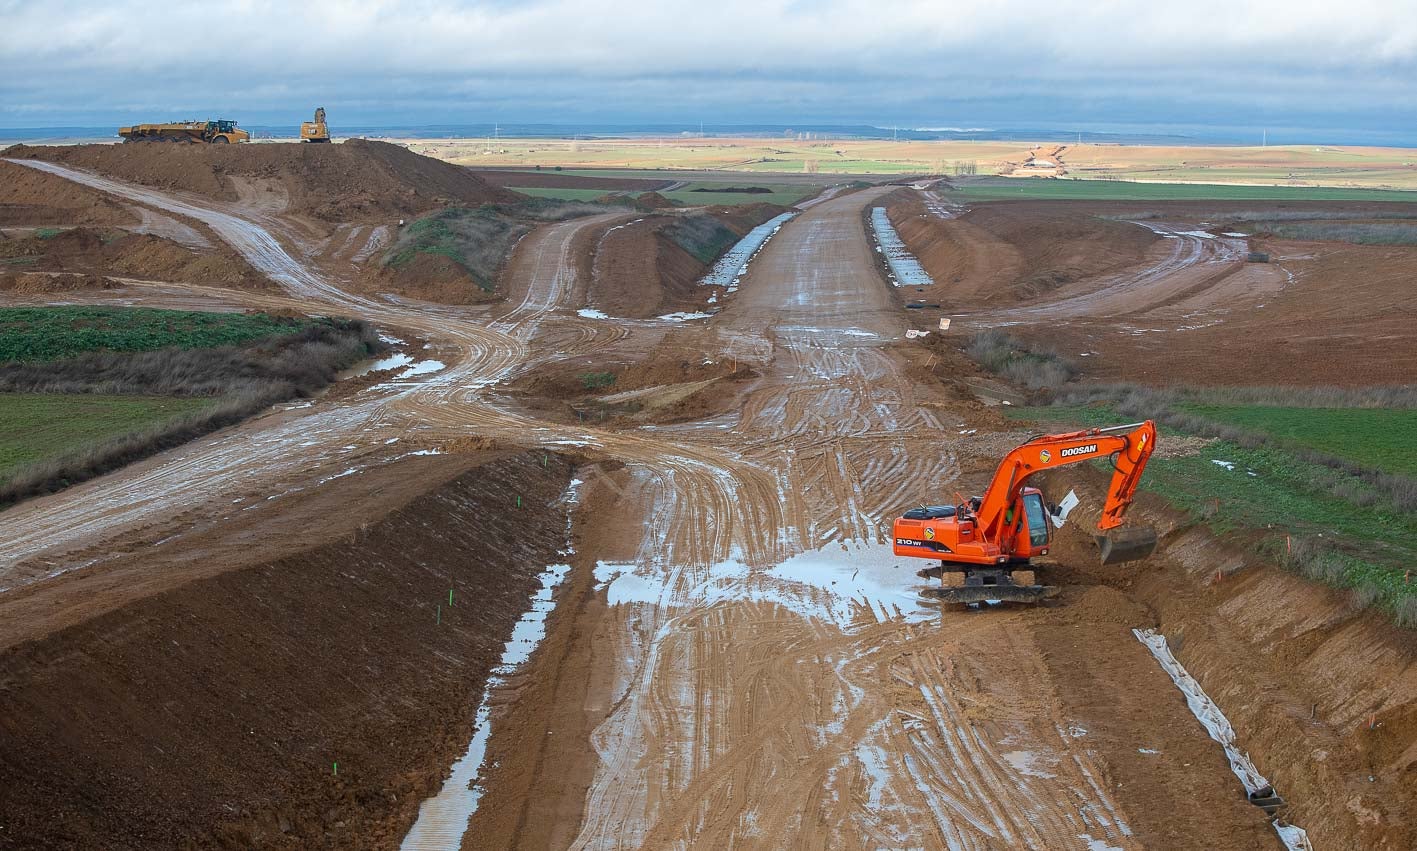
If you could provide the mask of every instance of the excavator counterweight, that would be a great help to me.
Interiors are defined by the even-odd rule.
[[[1151,528],[1121,528],[1146,464],[1155,447],[1155,424],[1148,421],[1124,426],[1038,436],[1015,448],[1002,460],[984,494],[957,505],[925,506],[905,512],[893,525],[893,550],[896,555],[938,560],[938,565],[919,571],[919,576],[940,580],[940,585],[921,593],[956,603],[995,600],[1032,602],[1056,595],[1058,589],[1036,584],[1032,559],[1048,555],[1052,532],[1041,491],[1025,484],[1037,472],[1094,459],[1109,459],[1113,472],[1099,521],[1097,538],[1103,565],[1135,561],[1152,554],[1158,539]]]

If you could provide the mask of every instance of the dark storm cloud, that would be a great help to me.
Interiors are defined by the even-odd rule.
[[[423,123],[502,120],[877,122],[923,125],[1076,120],[1094,122],[1311,120],[1381,126],[1417,108],[1417,18],[1408,2],[1196,2],[1166,5],[1108,1],[1067,4],[1004,0],[944,2],[740,2],[549,0],[538,2],[357,2],[164,4],[51,0],[44,2],[0,2],[0,126],[44,126],[222,112],[252,123],[294,121],[318,101],[351,121]]]

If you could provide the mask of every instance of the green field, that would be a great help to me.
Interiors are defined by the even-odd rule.
[[[1182,404],[1179,409],[1211,420],[1265,433],[1280,439],[1284,445],[1310,448],[1343,458],[1372,469],[1417,475],[1417,410],[1372,408],[1311,408],[1240,405]]]
[[[109,439],[160,424],[173,418],[209,407],[218,402],[212,398],[0,393],[0,483],[17,470],[30,464],[73,453],[80,453]]]
[[[264,314],[212,313],[118,307],[76,307],[0,308],[0,363],[11,361],[33,362],[55,360],[93,351],[138,352],[173,346],[183,348],[208,348],[241,344],[278,334],[294,333],[310,324],[310,320],[274,317]]]
[[[1417,202],[1417,191],[1399,191],[1316,187],[1170,183],[1145,183],[1122,181],[1021,178],[978,178],[961,183],[957,189],[942,194],[951,200],[964,201],[1015,200],[1019,199],[1121,201],[1206,200],[1293,201],[1358,201]]]
[[[1195,454],[1176,457],[1154,456],[1144,473],[1141,488],[1160,496],[1219,535],[1240,535],[1242,541],[1253,541],[1280,562],[1291,559],[1291,545],[1310,555],[1294,567],[1313,578],[1341,587],[1356,589],[1362,598],[1387,608],[1403,623],[1417,626],[1417,586],[1405,582],[1405,573],[1417,560],[1417,513],[1402,510],[1364,478],[1295,455],[1291,447],[1316,449],[1390,472],[1411,472],[1417,463],[1411,440],[1417,420],[1417,410],[1284,408],[1270,406],[1186,404],[1178,407],[1187,413],[1275,437],[1277,443],[1251,447],[1224,440],[1212,440]],[[1108,404],[1017,408],[1007,412],[1011,418],[1045,422],[1060,428],[1117,424],[1128,419]],[[1167,436],[1184,434],[1163,424],[1157,445],[1164,450]]]

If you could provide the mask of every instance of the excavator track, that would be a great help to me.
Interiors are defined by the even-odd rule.
[[[1009,569],[986,567],[963,569],[951,568],[942,564],[918,570],[917,577],[940,580],[941,584],[924,588],[920,591],[921,597],[953,603],[976,603],[988,601],[1001,601],[1025,603],[1035,603],[1058,595],[1060,588],[1034,584],[1035,572],[1031,569]]]
[[[989,601],[999,601],[1025,603],[1034,603],[1057,596],[1061,590],[1055,586],[976,585],[978,586],[933,586],[920,590],[921,596],[931,599],[951,603],[977,603]]]

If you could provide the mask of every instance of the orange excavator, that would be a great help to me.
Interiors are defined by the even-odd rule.
[[[1030,602],[1057,595],[1058,588],[1036,585],[1032,558],[1047,555],[1051,541],[1050,515],[1039,489],[1025,485],[1035,473],[1093,459],[1109,458],[1113,472],[1099,524],[1098,542],[1104,565],[1143,559],[1155,549],[1157,538],[1153,528],[1119,529],[1147,462],[1155,448],[1156,430],[1152,420],[1128,425],[1037,436],[1011,451],[1000,463],[985,493],[956,505],[925,506],[907,511],[893,522],[894,555],[939,560],[939,565],[920,570],[917,575],[942,582],[921,592],[948,602],[975,603],[991,600]]]

